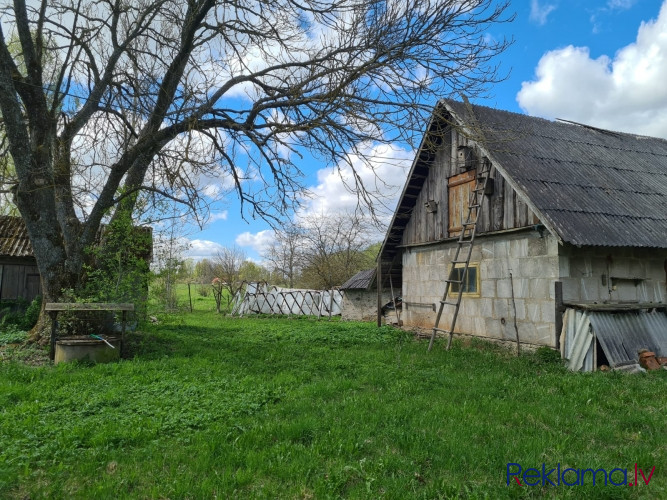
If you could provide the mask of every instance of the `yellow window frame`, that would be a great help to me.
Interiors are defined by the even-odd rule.
[[[461,284],[464,286],[464,290],[470,285],[470,269],[475,269],[475,275],[474,279],[475,291],[473,292],[465,291],[462,294],[463,297],[481,297],[480,269],[480,262],[470,262],[468,266],[468,271],[466,275],[465,283]],[[466,266],[462,263],[458,263],[453,265],[450,264],[449,273],[450,279],[456,279],[460,276],[454,273],[454,269],[462,269]],[[449,295],[458,294],[460,284],[456,283],[450,283]]]

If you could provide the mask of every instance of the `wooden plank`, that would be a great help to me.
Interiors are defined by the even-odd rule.
[[[462,221],[467,220],[470,194],[474,186],[476,172],[473,170],[451,177],[448,181],[449,201],[448,206],[449,212],[448,231],[450,237],[458,235],[462,228]]]
[[[490,219],[491,203],[491,199],[483,193],[479,193],[479,199],[481,203],[481,211],[477,226],[479,232],[489,232],[491,225]],[[477,167],[481,170],[486,166],[483,162]]]
[[[433,224],[433,241],[438,240],[443,238],[444,229],[442,225],[441,212],[443,208],[442,198],[443,172],[443,168],[442,161],[440,161],[435,165],[434,172],[434,191],[433,195],[437,205],[437,213],[432,214]]]
[[[2,296],[3,300],[14,300],[18,298],[18,288],[17,290],[19,275],[19,266],[8,264],[4,266],[4,272],[2,286]]]
[[[505,183],[502,176],[497,170],[494,178],[495,188],[494,194],[491,201],[492,208],[491,221],[491,231],[500,231],[503,229],[504,211],[504,187]]]
[[[45,308],[46,311],[98,311],[102,310],[115,311],[134,311],[134,304],[130,303],[46,303]]]
[[[503,229],[510,229],[515,227],[515,203],[516,193],[512,188],[509,183],[505,183],[505,187],[504,206],[504,212]]]
[[[435,214],[428,212],[425,205],[430,200],[435,200],[434,191],[435,193],[435,167],[432,165],[429,172],[429,176],[427,180],[427,189],[422,205],[423,215],[425,220],[424,235],[424,239],[421,241],[433,241],[435,238]]]

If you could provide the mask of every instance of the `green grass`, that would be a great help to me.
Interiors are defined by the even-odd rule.
[[[667,426],[664,411],[667,404],[665,372],[636,376],[613,373],[573,374],[535,354],[517,359],[498,347],[476,341],[466,346],[457,341],[449,353],[438,346],[431,352],[403,332],[368,324],[273,318],[229,319],[195,306],[195,313],[166,316],[131,337],[134,359],[106,365],[72,364],[36,367],[13,361],[0,363],[0,498],[541,498],[665,498],[667,494]],[[656,468],[650,484],[633,487],[530,487],[504,483],[507,462],[521,463],[525,467],[616,468]]]

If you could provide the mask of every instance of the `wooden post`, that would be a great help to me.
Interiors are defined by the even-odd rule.
[[[188,284],[188,290],[190,309],[191,314],[193,311],[192,301],[191,294],[191,285],[189,281]]]
[[[334,302],[334,298],[333,294],[334,292],[334,288],[332,287],[330,291],[329,311],[329,321],[331,321],[332,317],[333,306]]]
[[[399,318],[397,309],[396,305],[396,301],[394,293],[392,279],[391,274],[391,270],[390,268],[389,276],[390,288],[392,301],[394,305],[394,308],[397,321],[397,326],[401,327],[400,322],[400,318]]]
[[[509,272],[510,281],[511,287],[511,294],[513,310],[513,314],[514,326],[516,338],[516,352],[517,356],[520,356],[520,345],[519,332],[517,322],[516,305],[514,292],[513,285],[513,277],[512,272]]]
[[[122,310],[121,317],[121,348],[120,346],[121,352],[121,356],[123,351],[125,343],[126,324],[127,316],[127,312],[126,310]]]
[[[563,315],[566,309],[563,303],[563,283],[560,281],[555,281],[554,285],[555,289],[555,348],[560,350],[560,336],[562,331],[563,325]]]
[[[58,324],[57,321],[58,311],[49,311],[49,315],[51,319],[52,323],[51,328],[50,343],[50,347],[49,356],[51,361],[54,361],[55,357],[55,352],[57,329]]]
[[[381,258],[378,258],[378,264],[376,276],[377,294],[377,326],[380,327],[382,326],[382,286],[381,263]]]

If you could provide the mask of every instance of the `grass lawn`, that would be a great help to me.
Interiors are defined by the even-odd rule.
[[[195,312],[161,316],[159,325],[147,325],[131,337],[134,359],[106,365],[64,364],[57,366],[32,366],[20,361],[0,361],[0,498],[541,498],[667,498],[667,391],[667,372],[633,375],[610,373],[574,374],[535,354],[516,358],[502,349],[480,342],[458,343],[447,353],[440,344],[430,353],[408,334],[367,324],[272,318],[228,319],[212,312],[212,297],[195,301]],[[634,463],[647,474],[656,466],[648,486],[640,478],[638,487],[592,485],[591,475],[585,475],[585,486],[532,486],[505,483],[507,462],[529,467],[596,469],[628,468],[628,482],[634,481]],[[622,483],[623,473],[617,470],[613,481]],[[575,481],[574,471],[565,480]]]

